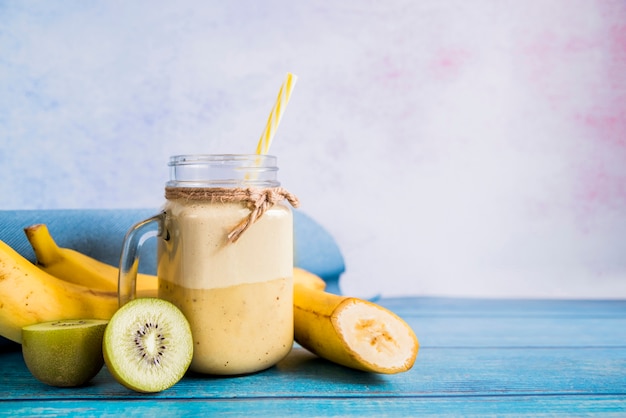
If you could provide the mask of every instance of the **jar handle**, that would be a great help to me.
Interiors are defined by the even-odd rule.
[[[163,228],[163,221],[165,218],[165,211],[137,223],[128,230],[125,236],[121,252],[118,281],[118,302],[120,307],[136,297],[136,285],[139,261],[139,255],[141,247],[149,238],[161,236]]]

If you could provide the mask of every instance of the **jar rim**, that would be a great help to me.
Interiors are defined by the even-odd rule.
[[[201,163],[242,163],[249,162],[251,166],[275,166],[277,161],[276,156],[265,154],[182,154],[171,156],[167,166],[196,164]]]
[[[165,185],[169,187],[242,187],[246,186],[255,187],[278,187],[280,183],[277,178],[277,157],[270,155],[244,154],[185,154],[172,156],[168,164],[170,171],[170,179]]]

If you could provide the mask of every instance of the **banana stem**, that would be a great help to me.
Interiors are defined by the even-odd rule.
[[[52,237],[46,225],[44,224],[34,224],[23,229],[35,253],[38,265],[45,266],[50,265],[60,260],[61,256],[60,249]]]

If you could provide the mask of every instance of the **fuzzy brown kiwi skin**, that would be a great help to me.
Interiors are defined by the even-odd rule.
[[[23,358],[28,369],[37,380],[48,385],[58,387],[75,387],[84,385],[94,378],[103,367],[104,361],[102,350],[102,343],[104,331],[108,321],[87,319],[85,320],[67,320],[53,321],[23,328],[22,333],[23,338],[22,347]]]

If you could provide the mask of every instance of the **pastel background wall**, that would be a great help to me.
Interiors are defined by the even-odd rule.
[[[626,297],[626,2],[622,0],[435,0],[255,1],[0,1],[0,209],[63,208],[159,208],[169,155],[185,153],[252,153],[287,70],[300,76],[271,151],[279,157],[283,185],[301,198],[303,210],[324,225],[336,238],[346,258],[347,270],[341,281],[344,292],[355,294],[545,297]]]

